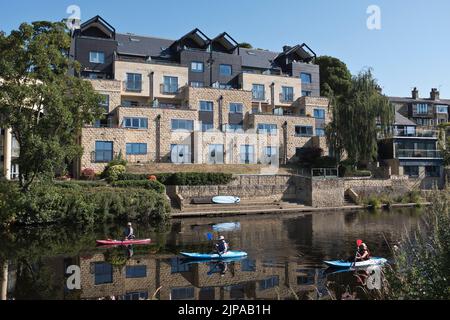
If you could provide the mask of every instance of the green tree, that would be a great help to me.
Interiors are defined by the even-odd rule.
[[[352,86],[352,76],[345,63],[338,59],[334,57],[328,56],[320,56],[315,59],[315,64],[320,65],[320,77],[321,95],[330,98],[338,99],[342,97],[346,97],[349,93]]]
[[[82,149],[76,142],[83,124],[90,123],[101,116],[100,97],[89,82],[71,75],[81,70],[79,64],[69,58],[71,38],[64,24],[41,21],[30,24],[25,23],[8,35],[0,32],[0,126],[10,128],[20,146],[20,155],[18,159],[21,189],[26,192],[37,177],[53,177],[56,172],[66,170],[67,164],[82,154]]]
[[[439,147],[442,153],[444,161],[444,166],[450,166],[450,123],[444,123],[446,124],[441,124],[439,127]]]
[[[253,47],[250,43],[244,42],[242,43],[240,43],[239,46],[241,48],[252,49]]]
[[[378,152],[378,148],[377,139],[380,132],[387,135],[394,122],[394,108],[386,96],[381,94],[377,82],[374,78],[371,69],[361,72],[352,78],[351,86],[348,92],[340,95],[336,93],[331,96],[331,102],[333,119],[326,129],[326,133],[329,144],[333,149],[339,161],[344,151],[347,152],[348,160],[356,165],[360,161],[371,161],[377,158]]]

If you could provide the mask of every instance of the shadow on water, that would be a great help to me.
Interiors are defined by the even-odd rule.
[[[120,239],[123,231],[122,226],[106,225],[93,230],[84,230],[71,227],[52,226],[44,228],[27,228],[0,233],[0,260],[6,271],[2,277],[2,284],[6,284],[8,299],[122,299],[126,300],[147,299],[179,300],[192,299],[208,300],[284,299],[361,299],[372,298],[364,280],[371,276],[364,270],[345,272],[333,272],[326,268],[322,261],[341,259],[354,254],[356,239],[364,239],[374,255],[390,258],[389,244],[397,243],[405,230],[413,230],[420,219],[420,210],[413,209],[369,212],[328,212],[305,215],[259,216],[175,220],[163,225],[136,225],[137,238],[152,238],[152,244],[141,246],[98,248],[94,242],[98,239]],[[212,253],[214,240],[223,234],[229,242],[232,250],[242,250],[248,253],[248,258],[228,261],[207,261],[195,262],[181,258],[180,252]]]

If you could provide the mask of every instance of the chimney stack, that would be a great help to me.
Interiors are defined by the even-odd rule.
[[[430,98],[434,101],[439,100],[440,98],[440,93],[437,88],[432,88],[430,95]]]
[[[412,98],[414,99],[418,99],[419,97],[419,92],[417,88],[415,87],[412,92]]]

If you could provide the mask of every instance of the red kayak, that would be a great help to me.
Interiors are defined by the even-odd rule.
[[[97,245],[108,246],[117,246],[136,245],[142,245],[149,244],[151,243],[151,239],[135,240],[129,240],[125,241],[113,240],[109,239],[107,240],[98,240],[96,241]]]

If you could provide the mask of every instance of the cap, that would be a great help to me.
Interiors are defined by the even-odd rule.
[[[225,237],[224,236],[220,236],[219,239],[220,240],[225,240]]]
[[[131,226],[132,226],[132,223],[130,222],[126,225]]]

